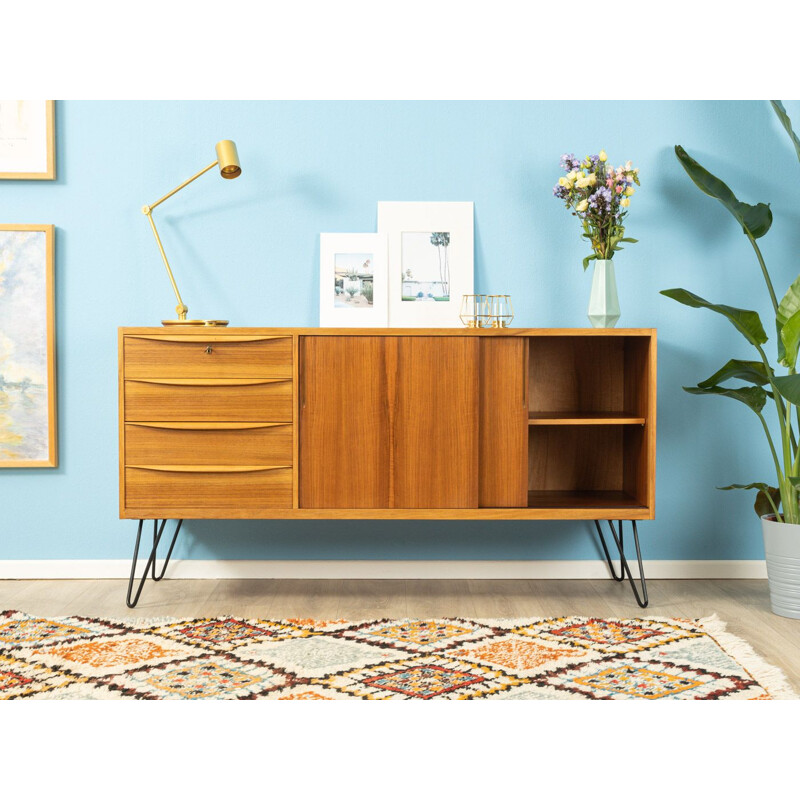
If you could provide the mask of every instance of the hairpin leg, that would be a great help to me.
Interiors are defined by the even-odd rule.
[[[599,522],[595,519],[595,524],[612,577],[616,582],[622,582],[627,577],[638,605],[642,608],[647,607],[649,603],[645,576],[643,568],[636,521],[631,520],[635,547],[639,570],[639,579],[641,587],[641,595],[640,595],[633,577],[624,552],[623,521],[619,520],[619,537],[612,521],[608,520],[608,525],[620,556],[620,575],[616,574]]]
[[[156,575],[156,562],[157,549],[162,537],[167,520],[162,520],[160,527],[157,520],[153,520],[153,545],[136,593],[135,598],[131,601],[131,596],[135,579],[135,572],[137,564],[140,543],[144,520],[140,519],[138,525],[137,533],[127,594],[126,603],[129,608],[133,608],[137,605],[149,571],[154,581],[159,581],[163,578],[174,548],[183,520],[178,520],[170,546],[160,574]]]

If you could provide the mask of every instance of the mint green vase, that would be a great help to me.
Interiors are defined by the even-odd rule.
[[[594,260],[594,270],[588,312],[588,317],[593,327],[598,328],[613,328],[619,319],[620,311],[613,261],[612,259]]]

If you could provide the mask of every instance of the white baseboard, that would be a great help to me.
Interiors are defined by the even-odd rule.
[[[327,579],[600,579],[609,577],[607,566],[600,560],[478,561],[450,560],[178,560],[172,562],[167,572],[168,578],[189,579],[268,579],[272,578]],[[0,560],[0,579],[117,579],[129,577],[131,563],[127,560]],[[761,560],[647,560],[644,564],[646,577],[653,579],[763,579],[767,577],[765,562]],[[139,573],[145,562],[140,559]]]

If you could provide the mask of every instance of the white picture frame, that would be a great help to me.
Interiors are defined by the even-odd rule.
[[[0,179],[21,180],[55,180],[55,143],[54,100],[0,100]]]
[[[390,327],[460,327],[459,313],[462,295],[474,293],[474,204],[470,202],[378,202],[378,231],[386,235],[388,242],[388,310]]]
[[[320,327],[386,327],[388,323],[388,298],[387,237],[379,233],[321,233],[320,241]]]

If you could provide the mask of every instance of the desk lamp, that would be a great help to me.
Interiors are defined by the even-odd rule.
[[[179,318],[175,320],[161,320],[164,326],[180,325],[209,326],[228,326],[228,320],[193,320],[187,319],[188,308],[183,302],[158,233],[151,212],[159,205],[218,164],[221,177],[227,179],[233,179],[242,174],[235,142],[228,140],[221,140],[216,145],[217,160],[200,171],[152,204],[143,206],[142,211],[148,218],[178,303],[176,310]]]

